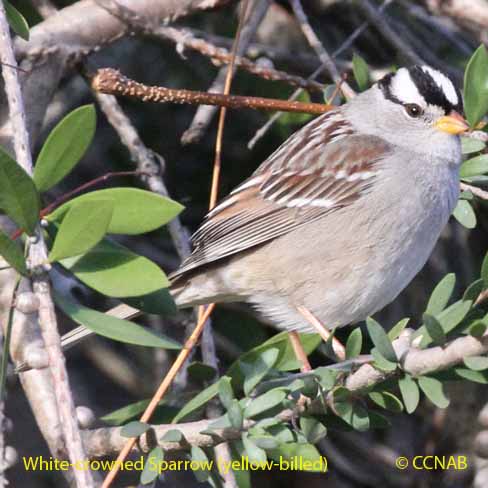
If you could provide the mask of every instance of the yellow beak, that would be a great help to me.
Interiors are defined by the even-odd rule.
[[[453,111],[450,115],[441,117],[435,122],[434,126],[438,129],[442,131],[453,135],[457,135],[465,132],[469,130],[469,126],[465,119],[457,112]]]

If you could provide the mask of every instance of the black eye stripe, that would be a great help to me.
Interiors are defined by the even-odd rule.
[[[444,92],[437,84],[431,75],[431,74],[424,70],[419,66],[413,66],[408,69],[411,78],[417,87],[420,93],[428,104],[438,106],[442,108],[446,114],[450,113],[453,109],[462,112],[462,106],[460,101],[457,105],[453,105],[447,98]],[[460,95],[456,89],[456,91],[459,102],[461,99]]]
[[[455,88],[459,103],[454,105],[448,100],[442,88],[438,85],[430,74],[419,66],[414,66],[407,69],[413,82],[416,86],[420,94],[424,99],[428,105],[438,106],[443,109],[444,113],[448,114],[453,110],[463,114],[462,98],[459,91]],[[391,81],[396,73],[389,73],[382,78],[378,83],[379,88],[383,91],[385,98],[395,103],[403,105],[405,104],[395,96],[391,91]]]

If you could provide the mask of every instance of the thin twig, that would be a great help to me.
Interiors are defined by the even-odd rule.
[[[381,13],[378,9],[367,0],[359,0],[358,6],[366,17],[397,50],[406,60],[407,62],[415,64],[424,64],[422,58],[416,54],[414,50],[389,26],[386,15]]]
[[[252,8],[241,33],[239,31],[239,41],[238,45],[234,40],[229,66],[232,66],[232,75],[234,72],[236,56],[242,56],[253,38],[267,11],[269,6],[270,0],[253,0]],[[181,138],[182,144],[196,143],[203,136],[218,110],[214,107],[200,105],[197,110],[189,128],[184,133]],[[228,69],[224,67],[220,69],[209,91],[221,93],[225,91]]]
[[[186,341],[182,349],[144,412],[140,419],[141,422],[148,422],[158,405],[160,401],[164,396],[184,363],[198,341],[202,332],[206,322],[214,307],[212,304],[206,308],[205,312],[198,322],[193,332]],[[103,483],[101,488],[108,488],[115,478],[123,462],[134,446],[138,438],[126,439],[124,446],[118,455],[116,462],[113,466],[112,470],[108,473]]]
[[[484,200],[488,200],[488,191],[483,190],[475,186],[461,182],[460,185],[461,190],[470,192],[474,195]]]
[[[254,135],[249,141],[247,145],[248,149],[252,149],[256,144],[269,130],[272,126],[283,114],[283,112],[275,112],[265,124],[256,131]],[[332,59],[335,59],[340,54],[350,48],[356,39],[366,30],[369,25],[369,21],[367,21],[362,24],[336,49],[332,55]],[[307,81],[311,81],[317,78],[327,67],[327,63],[322,63],[307,79]],[[303,92],[303,89],[299,88],[292,93],[288,100],[291,101],[297,100]],[[394,0],[385,0],[379,8],[379,12],[381,12]]]
[[[155,29],[151,31],[153,35],[166,40],[170,40],[174,42],[183,49],[191,49],[211,59],[216,63],[229,63],[231,59],[231,55],[226,48],[217,46],[202,38],[197,38],[190,29],[179,29],[169,26],[159,26]],[[257,76],[270,81],[279,81],[303,88],[309,91],[322,92],[325,86],[315,81],[306,79],[300,76],[290,74],[286,72],[265,66],[254,62],[245,57],[237,56],[235,60],[235,66],[243,69]]]
[[[72,463],[81,462],[85,459],[84,449],[77,423],[74,403],[72,398],[63,354],[60,345],[60,338],[57,328],[56,316],[50,292],[49,280],[42,266],[47,260],[47,251],[39,226],[36,233],[36,241],[31,243],[28,254],[28,260],[31,266],[37,273],[33,280],[33,289],[39,301],[38,319],[49,360],[50,369],[52,374],[56,401],[61,422],[69,458]],[[2,71],[5,83],[5,89],[8,101],[16,157],[18,163],[28,174],[32,174],[32,157],[30,151],[29,135],[27,130],[24,104],[17,70],[4,67]],[[1,61],[16,67],[16,60],[14,54],[4,6],[0,1],[0,55]],[[72,471],[78,487],[93,487],[93,479],[90,470],[76,470]]]
[[[92,87],[99,92],[132,98],[147,102],[187,104],[198,105],[213,105],[235,109],[246,108],[250,109],[275,111],[276,110],[302,113],[321,114],[335,108],[327,104],[310,103],[273,99],[258,97],[239,96],[179,89],[173,89],[156,86],[148,86],[125,77],[118,71],[111,68],[105,68],[97,71],[92,80]]]
[[[335,84],[341,86],[341,90],[347,100],[356,96],[354,91],[347,82],[343,80],[334,63],[331,57],[318,38],[311,26],[301,4],[300,0],[291,0],[291,4],[295,15],[300,25],[301,29],[309,44],[314,50]]]

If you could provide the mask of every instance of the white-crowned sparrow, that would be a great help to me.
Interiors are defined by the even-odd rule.
[[[467,130],[468,126],[462,117],[461,95],[447,76],[427,66],[415,66],[392,73],[344,105],[313,120],[289,138],[244,182],[207,215],[203,224],[193,237],[194,252],[172,276],[171,290],[178,306],[186,307],[213,302],[243,301],[251,304],[279,329],[315,331],[297,310],[298,306],[305,307],[327,327],[333,328],[362,320],[388,304],[402,291],[425,264],[458,199],[461,155],[459,134]]]

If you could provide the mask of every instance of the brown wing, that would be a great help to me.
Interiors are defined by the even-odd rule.
[[[192,238],[194,252],[171,277],[178,277],[189,271],[269,241],[340,208],[349,205],[359,198],[373,183],[377,161],[390,149],[382,139],[369,136],[354,135],[352,129],[341,119],[336,123],[333,115],[327,114],[314,120],[289,139],[263,163],[253,175],[236,189],[205,217],[205,221]]]

